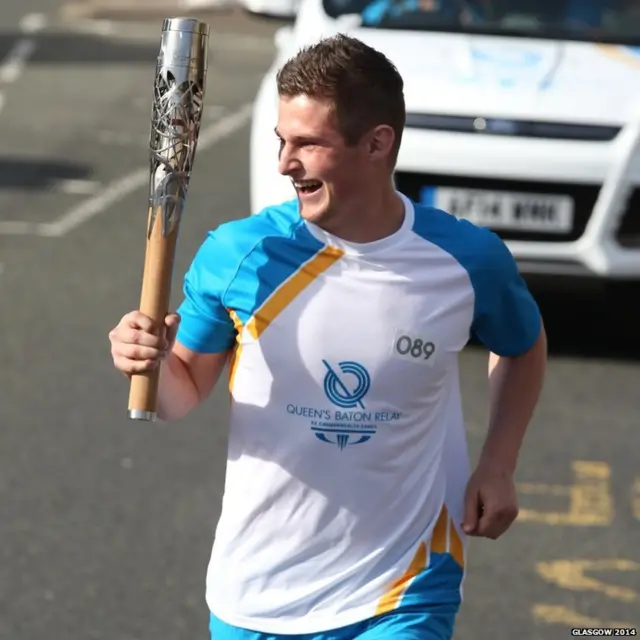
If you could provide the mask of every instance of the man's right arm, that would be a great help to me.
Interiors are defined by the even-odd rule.
[[[208,397],[218,380],[236,343],[236,328],[223,301],[224,294],[237,270],[237,259],[228,242],[221,248],[216,232],[210,233],[197,252],[185,276],[183,288],[184,298],[177,311],[180,320],[170,352],[161,366],[158,415],[163,420],[180,420]]]
[[[114,362],[117,368],[128,376],[150,370],[160,365],[160,373],[157,414],[160,419],[168,421],[182,418],[208,397],[218,380],[235,346],[237,332],[229,310],[222,301],[230,281],[236,274],[239,254],[229,250],[234,245],[227,240],[222,248],[214,233],[210,233],[197,252],[184,280],[184,298],[176,313],[169,313],[162,327],[156,327],[153,321],[138,311],[127,314],[110,334]]]
[[[208,397],[215,386],[228,360],[230,352],[210,353],[199,353],[188,348],[176,341],[171,352],[161,365],[158,400],[158,418],[167,421],[178,420],[184,417]]]

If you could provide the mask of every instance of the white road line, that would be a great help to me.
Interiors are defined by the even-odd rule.
[[[33,34],[43,30],[47,24],[47,17],[41,13],[32,13],[26,15],[20,20],[19,25],[21,31],[26,34]]]
[[[31,39],[21,39],[14,46],[0,65],[0,81],[7,82],[15,81],[20,75],[36,49],[36,43]],[[0,235],[30,235],[37,232],[38,227],[35,223],[22,221],[0,221]],[[47,23],[46,15],[39,13],[32,13],[24,16],[19,23],[19,28],[22,33],[31,35],[43,30]],[[0,93],[0,113],[6,102],[5,93]]]
[[[0,81],[7,83],[13,82],[21,75],[25,68],[28,61],[32,56],[36,49],[36,44],[34,40],[30,39],[22,39],[17,42],[7,55],[0,65]]]
[[[204,113],[205,117],[209,119],[216,120],[223,118],[230,110],[229,108],[221,105],[217,105],[208,105],[205,109]]]
[[[99,143],[107,146],[130,147],[139,147],[148,143],[150,137],[141,135],[133,135],[125,131],[120,131],[105,129],[103,130],[97,130],[94,134],[96,139]],[[204,114],[204,118],[208,121],[216,122],[222,119],[233,110],[233,108],[215,104],[210,104],[205,107]],[[132,104],[136,109],[150,112],[151,108],[151,103],[148,98],[144,98],[140,97],[135,99]]]
[[[24,70],[29,60],[33,55],[37,47],[36,42],[30,38],[24,38],[15,43],[15,44],[0,65],[0,81],[7,83],[16,81]],[[46,15],[38,13],[32,13],[24,16],[19,23],[19,28],[22,33],[26,35],[32,35],[44,29],[47,23]]]
[[[88,180],[61,180],[56,183],[54,188],[56,190],[69,195],[92,195],[98,192],[101,186],[99,182]]]
[[[61,237],[96,216],[101,214],[132,193],[139,189],[147,186],[149,181],[149,168],[142,168],[134,172],[115,180],[108,185],[99,193],[81,203],[53,222],[37,225],[36,230],[37,235],[48,237]],[[198,152],[215,145],[228,137],[243,127],[251,119],[252,103],[247,103],[231,114],[202,130],[198,142]],[[3,232],[3,227],[0,223],[0,236]]]
[[[77,31],[93,35],[107,37],[117,34],[117,25],[114,21],[98,19],[76,19],[72,25]]]
[[[8,83],[16,81],[20,76],[24,70],[29,60],[33,55],[37,47],[35,40],[28,38],[19,39],[0,64],[0,82]],[[31,35],[40,31],[45,28],[47,21],[45,14],[34,13],[25,15],[20,21],[19,26],[20,31],[26,35]],[[4,104],[4,97],[3,95],[1,109]]]
[[[133,146],[137,147],[141,144],[144,144],[142,138],[138,139],[134,139],[129,133],[118,131],[103,130],[96,132],[96,138],[101,144],[115,146]],[[148,143],[148,136],[146,139],[146,143]]]
[[[147,27],[131,26],[111,20],[78,18],[68,22],[65,26],[78,32],[91,34],[107,38],[111,37],[123,40],[150,42],[155,42],[158,36],[157,27]],[[212,30],[210,36],[210,49],[230,53],[245,53],[272,54],[276,51],[273,36],[269,36]]]

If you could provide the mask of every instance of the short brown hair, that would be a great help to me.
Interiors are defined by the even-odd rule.
[[[301,95],[316,99],[328,99],[334,103],[338,129],[348,145],[355,145],[367,131],[381,124],[392,127],[395,134],[395,143],[391,160],[395,167],[406,119],[403,80],[397,69],[385,55],[355,38],[340,34],[303,48],[280,69],[277,75],[277,88],[279,96],[289,98]]]

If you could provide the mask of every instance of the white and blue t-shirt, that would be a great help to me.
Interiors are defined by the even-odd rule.
[[[436,209],[418,205],[404,197],[405,221],[394,235],[366,244],[346,243],[300,218],[296,200],[269,208],[254,216],[224,224],[208,235],[186,275],[178,340],[191,350],[206,353],[232,351],[229,380],[231,400],[228,458],[223,502],[207,575],[207,602],[215,616],[232,625],[277,634],[309,633],[345,626],[401,607],[431,603],[457,609],[461,599],[467,541],[460,527],[469,465],[458,376],[458,355],[472,335],[497,355],[516,356],[533,347],[542,326],[539,310],[521,278],[509,249],[494,233]]]

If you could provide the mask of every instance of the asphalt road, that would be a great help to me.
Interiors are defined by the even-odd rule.
[[[57,22],[54,1],[30,0],[5,7],[0,18],[0,58],[26,36],[34,41],[32,56],[16,72],[0,73],[0,138],[4,142],[0,156],[0,617],[1,640],[191,640],[207,637],[204,576],[221,496],[225,449],[226,390],[222,384],[205,405],[179,425],[132,423],[126,419],[128,385],[112,370],[107,333],[122,315],[138,305],[147,196],[145,179],[150,94],[158,24],[117,29],[120,37],[83,34]],[[640,625],[640,484],[638,406],[640,344],[636,329],[601,301],[546,294],[540,297],[550,330],[552,354],[545,393],[526,441],[519,469],[521,518],[500,542],[474,541],[456,638],[561,640],[575,626]],[[278,24],[259,25],[231,18],[215,22],[228,37],[216,40],[207,99],[206,145],[199,153],[178,250],[174,298],[179,301],[182,274],[208,229],[248,211],[248,105],[271,58],[270,35]],[[484,435],[487,410],[485,355],[472,346],[462,356],[463,385],[470,440],[475,455]],[[39,19],[20,20],[32,11],[47,14],[49,22],[38,32]]]

